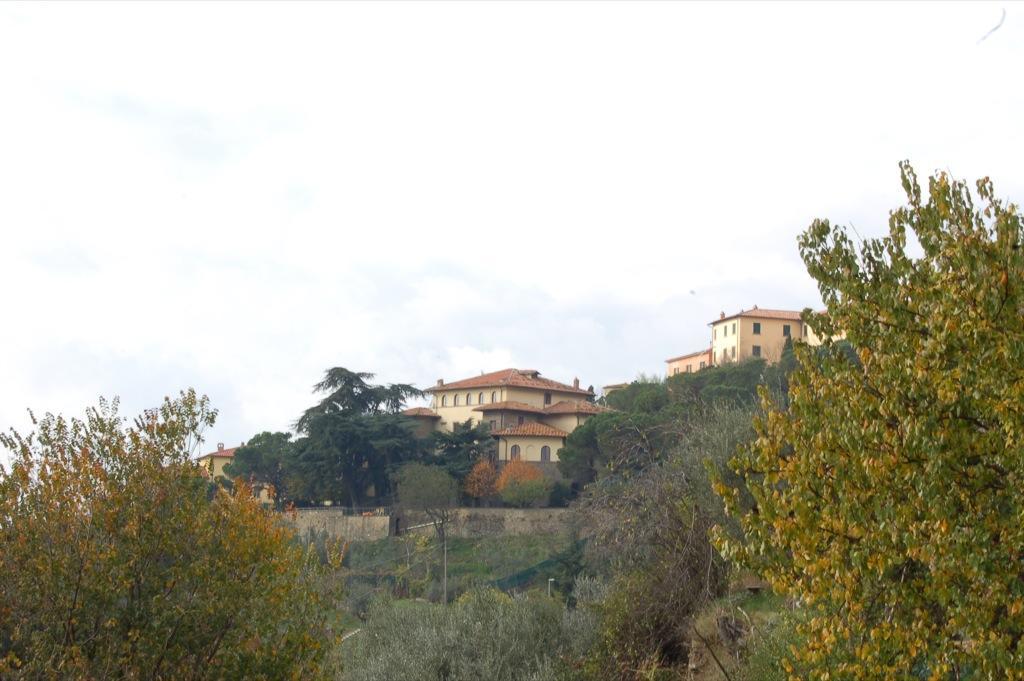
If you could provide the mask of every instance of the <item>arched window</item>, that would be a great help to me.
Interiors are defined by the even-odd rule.
[[[445,395],[442,396],[441,405],[442,407],[446,407],[447,405],[447,396]]]
[[[472,394],[467,392],[466,397],[466,404],[467,406],[472,404]]]
[[[541,449],[541,462],[551,462],[551,452],[550,447],[545,445]]]
[[[520,449],[519,445],[512,445],[510,453],[510,460],[520,460]]]
[[[491,396],[491,403],[493,403],[497,402],[497,395],[496,391],[492,391]]]
[[[478,404],[484,404],[484,392],[479,392],[477,398],[478,396]]]
[[[453,398],[453,406],[459,406],[459,395],[455,394]]]

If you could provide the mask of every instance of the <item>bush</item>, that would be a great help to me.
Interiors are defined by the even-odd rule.
[[[553,483],[547,479],[539,468],[526,462],[515,460],[506,464],[502,470],[496,485],[502,499],[505,503],[518,507],[537,506],[546,502],[551,493]]]
[[[233,493],[213,487],[189,456],[203,428],[212,425],[216,414],[191,391],[139,417],[131,428],[116,413],[116,403],[89,410],[84,421],[47,415],[31,436],[0,435],[0,443],[13,454],[11,469],[0,473],[0,677],[7,679],[62,678],[317,678],[323,674],[330,632],[326,618],[333,606],[321,590],[321,569],[315,552],[304,552],[287,527],[264,509],[243,484]]]
[[[466,494],[482,502],[496,495],[497,472],[493,463],[488,459],[480,459],[473,467],[463,483]]]
[[[547,502],[551,492],[552,484],[550,480],[540,479],[542,480],[512,481],[501,490],[501,498],[507,504],[520,508],[542,506]]]
[[[343,678],[349,681],[376,681],[382,679],[445,679],[449,681],[519,681],[526,679],[545,681],[563,678],[590,644],[589,636],[594,627],[584,611],[568,611],[557,601],[536,592],[514,598],[493,589],[478,589],[466,593],[448,607],[405,601],[375,603],[365,629],[345,643],[346,667]]]

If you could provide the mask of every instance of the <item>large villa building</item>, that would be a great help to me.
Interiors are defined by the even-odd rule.
[[[541,464],[555,464],[567,436],[590,417],[606,409],[593,403],[593,388],[581,389],[578,378],[570,385],[542,377],[538,371],[510,368],[448,383],[441,379],[426,391],[431,397],[431,408],[418,407],[403,412],[433,429],[451,431],[455,425],[470,421],[474,424],[484,423],[489,424],[491,435],[498,440],[498,464],[516,459]]]
[[[713,366],[759,357],[771,363],[778,362],[788,340],[802,340],[813,345],[820,344],[819,340],[802,320],[800,311],[769,309],[761,309],[756,306],[729,316],[722,312],[719,318],[709,323],[711,330],[710,347],[666,360],[669,376],[685,373],[693,373],[707,366]]]

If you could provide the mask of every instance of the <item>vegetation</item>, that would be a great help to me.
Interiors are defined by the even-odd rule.
[[[250,439],[247,443],[236,450],[231,463],[225,466],[225,473],[233,478],[242,478],[255,488],[264,487],[268,488],[278,510],[283,508],[284,501],[292,497],[292,489],[298,482],[294,480],[295,472],[291,464],[294,453],[294,446],[291,440],[291,434],[278,432],[274,433],[263,432]]]
[[[496,455],[497,449],[496,441],[490,434],[489,426],[482,422],[474,426],[470,419],[463,423],[454,423],[452,432],[436,431],[432,434],[433,440],[432,452],[437,456],[433,461],[444,468],[450,474],[458,480],[464,480],[477,463],[491,459]]]
[[[558,534],[489,536],[471,539],[454,537],[448,538],[448,571],[449,593],[453,599],[471,589],[486,586],[508,590],[521,591],[535,587],[546,588],[547,578],[555,578],[555,587],[570,591],[575,574],[570,576],[560,569],[559,557],[569,546],[567,538]],[[443,594],[441,558],[436,541],[421,531],[413,534],[367,542],[353,542],[345,556],[347,609],[354,614],[364,617],[373,598],[381,595],[441,602]]]
[[[1021,579],[1024,458],[1024,382],[1024,322],[1022,224],[1015,206],[1001,203],[988,180],[977,182],[978,208],[967,186],[941,173],[930,179],[924,195],[910,166],[901,166],[908,204],[892,212],[887,237],[865,241],[857,249],[844,230],[817,220],[800,239],[801,253],[828,306],[828,315],[804,315],[816,332],[827,339],[844,331],[856,353],[856,361],[827,341],[821,354],[797,346],[798,369],[791,375],[788,408],[764,395],[765,415],[756,421],[758,436],[736,463],[757,505],[741,517],[744,535],[722,542],[736,559],[765,573],[779,592],[801,600],[812,615],[797,628],[805,640],[788,661],[812,678],[1003,678],[1024,668],[1024,583]],[[723,496],[736,507],[736,492],[722,489]]]
[[[298,444],[295,465],[304,482],[307,498],[332,499],[360,507],[367,498],[371,486],[377,499],[390,494],[391,476],[403,462],[419,458],[424,453],[424,444],[416,437],[414,421],[398,414],[407,399],[420,396],[421,392],[407,384],[376,385],[368,383],[374,374],[358,373],[337,367],[328,370],[322,381],[314,386],[315,391],[327,394],[319,403],[306,410],[296,423],[296,430],[306,436]]]
[[[503,468],[497,480],[496,488],[502,499],[507,504],[518,507],[536,506],[548,500],[554,484],[545,477],[542,471],[536,466],[521,460],[514,460],[507,463]]]
[[[535,593],[512,597],[492,588],[469,591],[447,608],[426,603],[381,601],[373,606],[365,629],[345,643],[344,653],[350,661],[343,678],[352,681],[388,679],[445,679],[449,681],[544,681],[569,678],[588,648],[595,631],[595,616],[584,607],[568,610],[557,600]]]
[[[465,479],[464,490],[467,495],[479,501],[486,502],[497,494],[497,481],[498,475],[494,463],[488,459],[480,459],[473,467]]]
[[[0,674],[5,679],[92,678],[316,678],[327,673],[333,638],[328,615],[335,605],[319,562],[295,543],[290,532],[275,516],[263,510],[244,484],[230,492],[211,484],[190,457],[204,428],[214,424],[215,412],[191,390],[138,417],[130,427],[117,414],[117,401],[89,410],[83,420],[47,415],[30,435],[0,435],[13,460],[9,473],[0,468]],[[341,560],[335,551],[327,568]]]

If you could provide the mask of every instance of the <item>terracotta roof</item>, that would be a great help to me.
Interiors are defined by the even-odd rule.
[[[542,414],[544,410],[529,404],[517,401],[502,401],[479,406],[474,408],[473,411],[479,411],[483,412],[490,411],[513,411]]]
[[[445,384],[439,384],[425,390],[425,392],[432,392],[470,388],[509,386],[531,388],[576,393],[584,395],[593,394],[589,391],[542,377],[538,371],[509,368],[482,375]]]
[[[702,355],[710,355],[712,349],[705,349],[703,350],[694,352],[680,356],[671,358],[664,360],[668,363]]]
[[[611,411],[610,409],[585,401],[562,400],[543,409],[545,414],[596,414]]]
[[[218,449],[217,451],[211,452],[201,456],[196,460],[200,460],[216,456],[233,457],[235,452],[238,448],[237,446],[232,448]]]
[[[439,414],[428,408],[422,407],[416,407],[407,409],[401,412],[401,415],[412,417],[418,417],[441,418]]]
[[[801,317],[801,311],[765,309],[755,307],[748,310],[742,310],[738,313],[716,319],[709,323],[709,326],[719,322],[741,317],[790,320],[795,321],[800,321]]]
[[[567,432],[542,423],[531,422],[516,425],[497,431],[491,433],[492,436],[523,436],[556,437],[563,438],[568,436]]]

